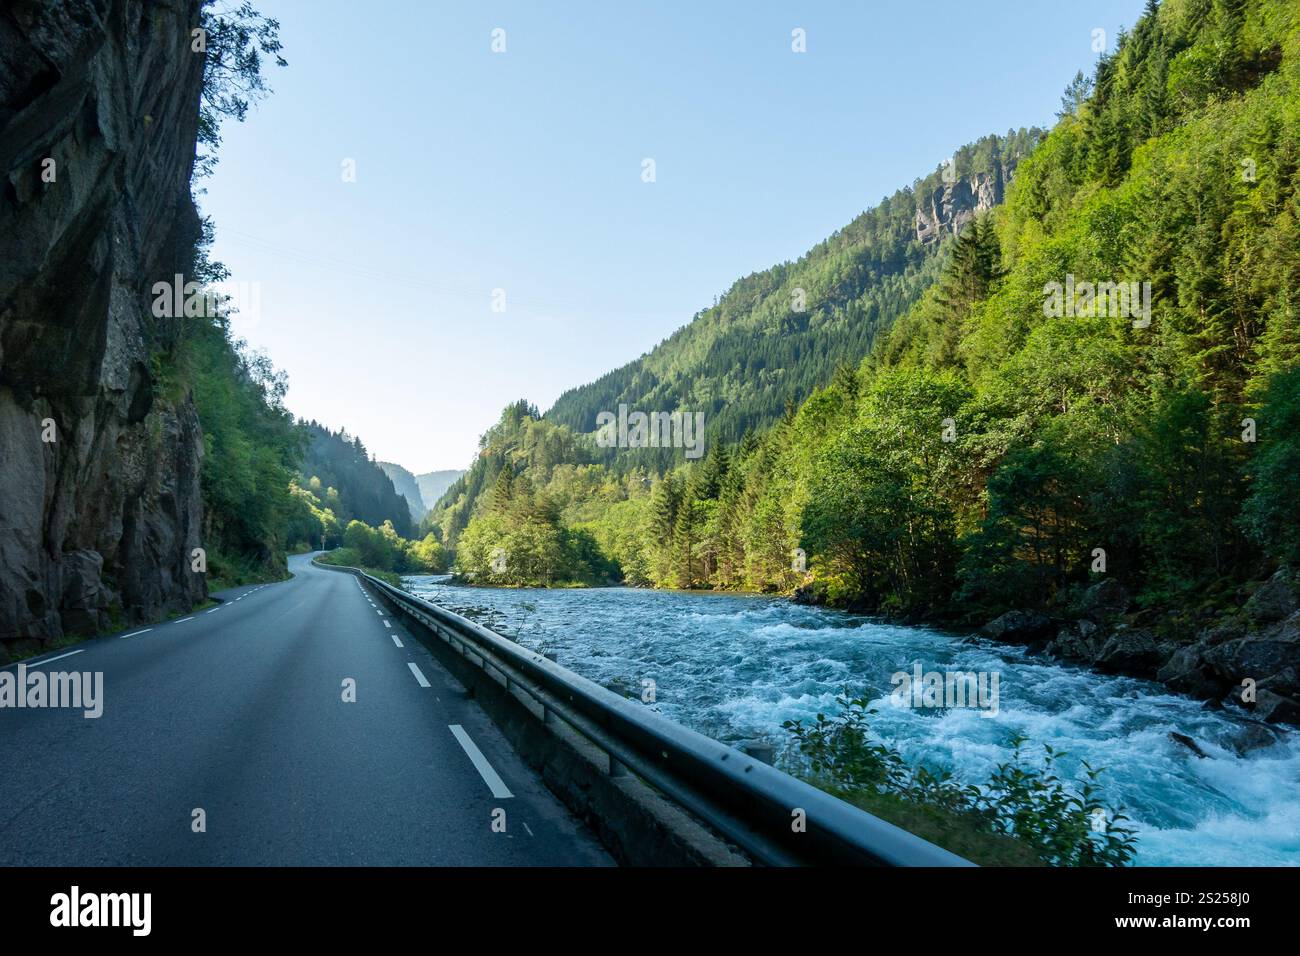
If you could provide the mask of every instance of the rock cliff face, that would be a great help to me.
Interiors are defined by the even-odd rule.
[[[190,399],[161,396],[150,359],[179,333],[178,320],[153,318],[151,285],[188,270],[200,225],[190,192],[203,74],[203,56],[190,50],[190,31],[198,24],[199,0],[8,0],[0,11],[0,306],[0,663],[16,645],[26,650],[68,633],[89,633],[107,627],[120,612],[123,624],[186,608],[206,594],[203,577],[190,571],[190,551],[199,546],[201,433]]]
[[[956,234],[977,215],[1001,203],[1014,174],[1017,160],[1011,158],[997,164],[992,172],[981,172],[958,178],[953,183],[940,185],[928,194],[917,195],[916,232],[917,239],[924,244],[938,241],[944,233]]]

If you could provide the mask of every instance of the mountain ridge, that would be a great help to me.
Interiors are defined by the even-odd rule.
[[[704,411],[710,440],[735,441],[780,419],[788,402],[799,403],[843,365],[856,365],[869,351],[878,333],[911,308],[937,276],[954,236],[977,215],[1000,203],[1021,159],[1027,156],[1044,131],[1033,127],[989,135],[958,149],[949,162],[884,198],[798,258],[737,279],[714,306],[704,309],[649,351],[590,382],[564,391],[544,416],[581,434],[595,430],[597,414],[628,404],[646,411]]]

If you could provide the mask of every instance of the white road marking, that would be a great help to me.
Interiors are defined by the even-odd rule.
[[[218,607],[217,607],[207,611],[206,613],[210,614],[220,610],[222,608]]]
[[[487,785],[495,798],[513,798],[511,792],[460,724],[448,726],[451,731],[463,748]]]
[[[15,666],[19,664],[24,664],[28,668],[45,665],[83,652],[84,649],[78,649],[53,657],[32,661],[18,661],[6,666]]]
[[[182,623],[193,620],[195,618],[192,616],[188,617],[174,621],[173,623],[177,624]]]
[[[377,609],[377,614],[382,617],[384,616],[382,611]]]
[[[528,833],[530,837],[535,835],[528,826],[526,822],[522,824]]]
[[[385,627],[390,628],[392,626],[390,621],[386,619],[383,622]]]
[[[140,635],[146,633],[150,632],[153,628],[145,628],[145,629],[121,636],[119,639],[123,639],[132,637]]]
[[[400,640],[397,635],[394,634],[389,636],[391,636],[394,642],[397,647],[401,648],[404,646]]]
[[[430,683],[414,662],[408,662],[408,666],[415,677],[420,686],[426,688],[431,687]]]

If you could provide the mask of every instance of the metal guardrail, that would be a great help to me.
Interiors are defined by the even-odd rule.
[[[630,771],[697,816],[760,862],[771,865],[827,864],[905,866],[972,866],[971,862],[741,752],[661,716],[460,615],[394,587],[356,568],[318,563],[323,568],[353,573],[366,581],[473,663],[498,674],[507,690],[521,692],[533,701],[544,721],[561,720],[608,754],[612,775]],[[805,828],[797,833],[794,824],[802,810]]]

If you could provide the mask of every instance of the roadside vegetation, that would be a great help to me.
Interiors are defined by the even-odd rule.
[[[799,756],[790,769],[826,791],[980,865],[1122,866],[1131,861],[1137,841],[1121,809],[1103,803],[1098,778],[1104,773],[1082,761],[1082,780],[1063,780],[1058,764],[1069,755],[1045,745],[1041,759],[1033,761],[1022,737],[1014,740],[1014,759],[1001,765],[984,785],[958,785],[946,774],[908,764],[898,751],[872,735],[868,719],[875,713],[867,699],[842,696],[837,701],[840,711],[831,717],[820,713],[811,724],[788,720],[784,725]]]

